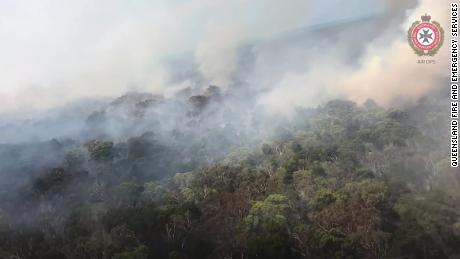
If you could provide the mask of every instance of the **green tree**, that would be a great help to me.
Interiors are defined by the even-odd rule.
[[[89,143],[87,147],[88,147],[88,151],[90,152],[90,159],[98,162],[104,162],[111,161],[114,159],[115,155],[115,150],[113,142],[108,141],[104,142],[96,141],[92,141],[94,142]]]
[[[113,196],[113,199],[118,205],[135,206],[138,201],[140,201],[141,194],[144,189],[142,186],[136,183],[130,182],[124,182],[114,187],[112,192]]]
[[[288,252],[287,248],[288,236],[288,221],[287,217],[289,210],[289,202],[286,196],[279,194],[271,194],[263,201],[258,201],[253,204],[249,212],[249,214],[244,220],[244,228],[247,240],[248,250],[250,255],[255,258],[284,258]]]

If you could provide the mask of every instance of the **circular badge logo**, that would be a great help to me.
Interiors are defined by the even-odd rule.
[[[413,50],[420,56],[427,55],[431,56],[435,55],[441,46],[443,42],[444,34],[443,30],[439,23],[434,21],[430,22],[431,16],[426,14],[420,18],[422,18],[422,22],[418,21],[414,22],[408,32],[408,37],[409,43]]]

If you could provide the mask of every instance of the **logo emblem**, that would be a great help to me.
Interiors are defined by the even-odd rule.
[[[434,21],[430,21],[432,17],[426,14],[421,17],[422,22],[418,21],[413,23],[408,32],[408,40],[410,45],[417,55],[422,56],[426,55],[429,56],[434,56],[443,44],[444,38],[444,31],[438,22]]]

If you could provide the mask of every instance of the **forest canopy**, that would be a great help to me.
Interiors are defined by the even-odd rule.
[[[153,95],[128,95],[116,100],[105,109],[94,112],[86,122],[92,129],[92,139],[54,139],[50,141],[0,145],[2,155],[0,201],[0,258],[288,258],[449,258],[460,253],[460,179],[457,171],[450,167],[445,142],[448,132],[442,127],[448,119],[441,97],[424,97],[415,104],[401,108],[382,108],[370,99],[362,105],[346,100],[333,100],[315,108],[298,108],[291,120],[283,120],[267,128],[260,124],[256,135],[251,135],[237,124],[220,127],[206,122],[214,113],[223,100],[218,88],[213,87],[211,92],[185,100],[182,105],[187,106],[184,126],[167,132],[149,131],[124,139],[114,138],[107,134],[93,133],[111,119],[111,112],[122,103],[130,103],[132,118],[143,121],[149,115],[148,108],[164,101]],[[232,113],[224,112],[219,115],[226,121]],[[159,122],[151,122],[151,128],[158,129]]]

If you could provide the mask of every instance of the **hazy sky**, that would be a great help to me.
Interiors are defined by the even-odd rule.
[[[0,7],[0,112],[23,111],[52,107],[83,97],[116,96],[140,84],[142,90],[161,91],[167,86],[167,73],[161,65],[162,58],[182,52],[196,53],[197,60],[205,60],[212,57],[208,50],[222,44],[227,46],[264,37],[269,37],[284,31],[316,24],[378,14],[385,10],[381,0],[320,1],[280,0],[203,0],[197,1],[175,0],[139,1],[99,0],[43,0],[39,1],[1,0]]]

